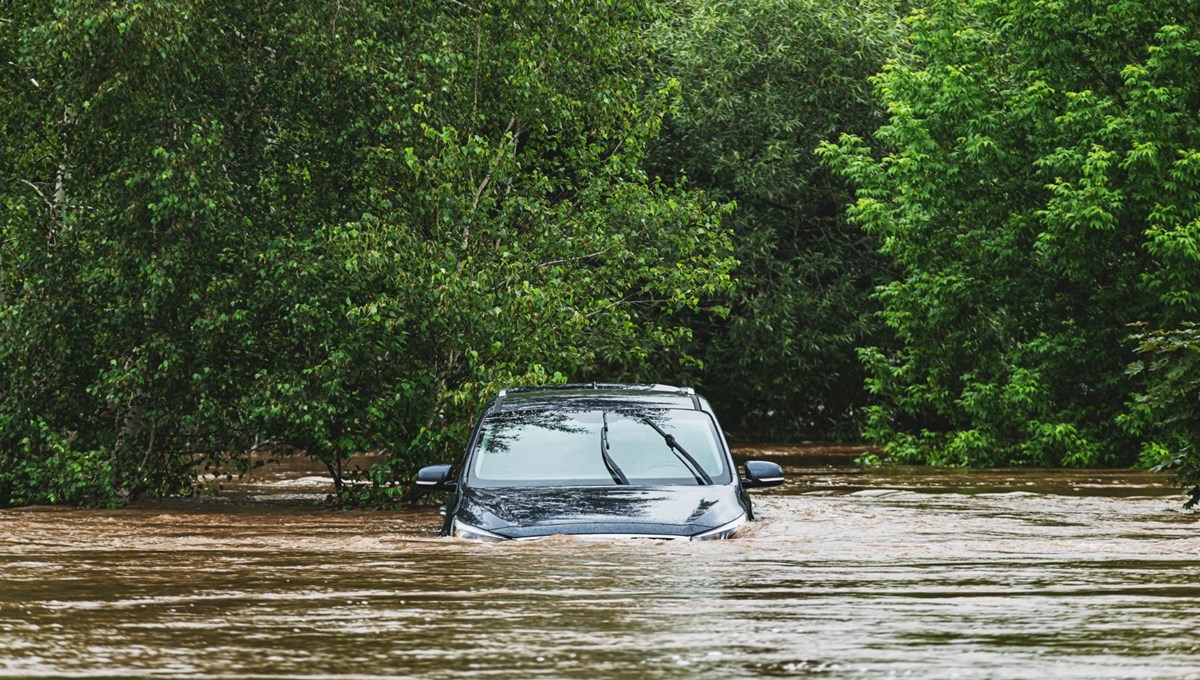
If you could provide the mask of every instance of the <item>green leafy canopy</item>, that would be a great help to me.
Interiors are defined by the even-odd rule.
[[[142,3],[18,2],[3,9],[2,219],[0,233],[0,503],[111,501],[192,489],[198,464],[227,469],[231,452],[260,447],[303,451],[326,462],[340,481],[351,453],[382,451],[387,462],[367,473],[368,486],[342,489],[347,500],[380,503],[402,492],[415,466],[460,447],[480,402],[504,385],[561,381],[604,361],[631,359],[688,334],[672,316],[728,289],[733,261],[720,207],[699,193],[657,183],[639,168],[675,92],[650,86],[641,67],[648,49],[642,30],[656,15],[642,3],[629,1],[541,5],[517,2],[297,3],[150,0]],[[76,466],[70,492],[55,491],[60,468]]]
[[[1147,395],[1162,395],[1154,386],[1165,374],[1125,371],[1134,356],[1127,325],[1135,321],[1170,330],[1197,316],[1200,294],[1200,177],[1198,173],[1200,82],[1194,77],[1200,62],[1200,7],[1162,0],[933,0],[908,18],[908,55],[892,60],[875,80],[876,96],[887,108],[888,121],[876,131],[878,152],[851,135],[821,149],[827,163],[858,186],[851,218],[882,243],[882,252],[900,269],[900,277],[880,290],[884,319],[903,344],[902,349],[863,348],[871,389],[885,400],[870,412],[868,434],[901,460],[964,464],[1084,465],[1129,463],[1139,456],[1141,431],[1129,427],[1126,403],[1149,384]]]

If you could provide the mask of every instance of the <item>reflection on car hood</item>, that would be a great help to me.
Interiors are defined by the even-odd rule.
[[[631,534],[677,536],[691,535],[731,522],[747,512],[734,485],[649,487],[626,486],[465,488],[456,516],[462,522],[512,538],[564,533],[579,534]]]

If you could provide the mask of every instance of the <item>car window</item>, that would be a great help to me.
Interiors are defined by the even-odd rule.
[[[528,411],[501,413],[484,421],[470,471],[471,482],[481,486],[498,486],[516,484],[545,485],[611,485],[615,483],[601,455],[602,428],[607,421],[608,454],[632,484],[696,485],[696,477],[681,456],[672,451],[663,435],[671,435],[716,483],[731,481],[725,462],[725,456],[714,422],[704,412],[676,409],[652,409],[639,411]]]

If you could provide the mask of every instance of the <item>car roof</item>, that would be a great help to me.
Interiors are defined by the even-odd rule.
[[[511,388],[502,391],[490,410],[491,413],[524,410],[558,409],[565,410],[593,410],[599,408],[668,408],[705,410],[705,402],[690,388],[656,384],[651,385],[590,383],[527,388]]]

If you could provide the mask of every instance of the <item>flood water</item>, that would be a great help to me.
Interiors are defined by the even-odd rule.
[[[223,499],[166,501],[155,506],[113,511],[33,509],[0,512],[0,676],[121,677],[173,674],[210,677],[631,678],[865,677],[986,678],[1200,678],[1200,516],[1182,511],[1182,498],[1163,476],[1123,471],[940,471],[924,469],[859,470],[844,450],[769,447],[740,454],[778,459],[790,475],[787,485],[755,494],[759,520],[735,540],[702,543],[554,538],[519,543],[477,544],[436,537],[440,521],[435,508],[392,512],[348,512],[323,509],[310,501],[324,491],[325,480],[296,471],[275,472],[231,488]]]

